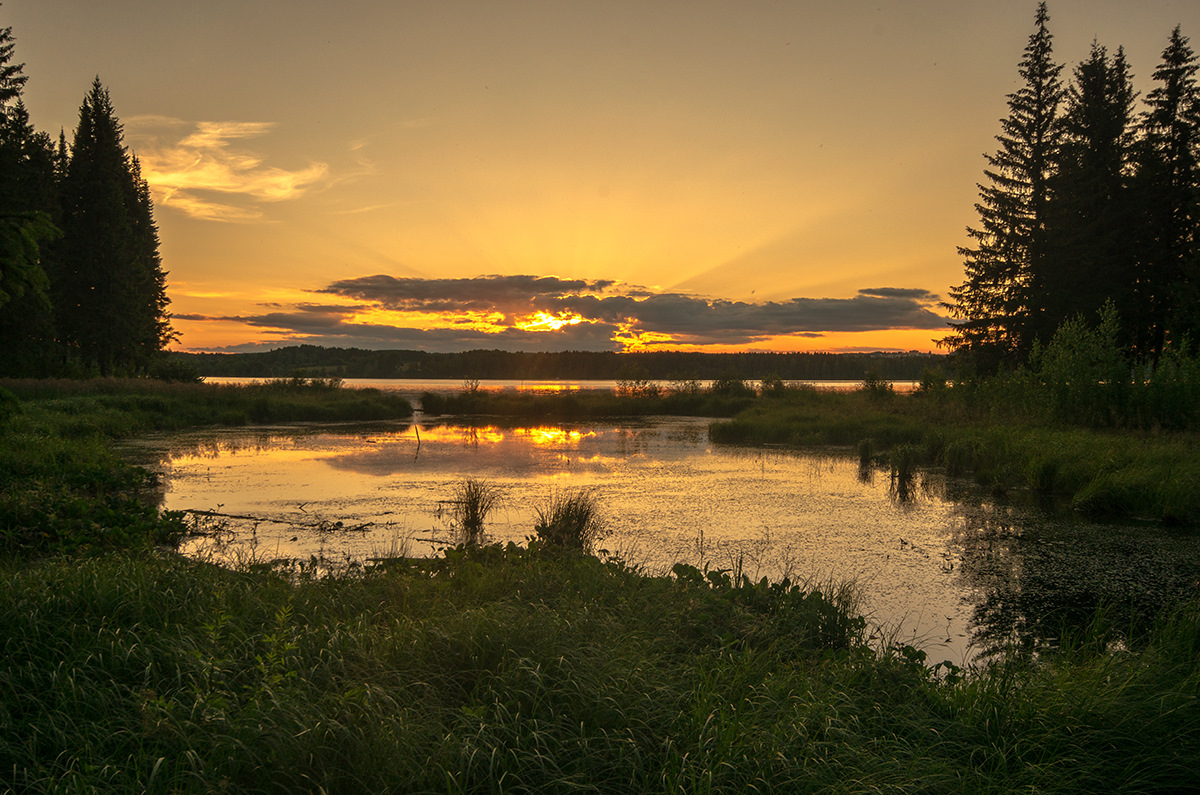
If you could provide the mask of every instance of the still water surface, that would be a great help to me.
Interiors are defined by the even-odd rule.
[[[1064,618],[1101,600],[1153,606],[1194,593],[1200,580],[1200,544],[1195,536],[1151,527],[1100,526],[1058,517],[1037,508],[996,504],[965,484],[926,474],[911,500],[898,500],[887,472],[860,470],[856,459],[846,454],[715,445],[708,440],[706,419],[660,417],[582,425],[519,427],[428,422],[267,428],[195,432],[142,439],[136,456],[162,473],[165,509],[215,511],[231,533],[189,542],[189,553],[265,559],[318,557],[333,564],[392,553],[433,554],[452,541],[446,503],[463,477],[484,478],[503,491],[503,503],[489,518],[487,530],[495,541],[522,541],[533,532],[535,509],[559,489],[594,489],[612,532],[601,546],[653,572],[666,571],[677,561],[764,577],[857,583],[867,615],[906,642],[919,642],[933,660],[968,660],[988,638],[1040,623],[1050,636]]]

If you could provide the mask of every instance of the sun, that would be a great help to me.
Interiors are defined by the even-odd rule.
[[[563,313],[551,314],[544,311],[539,311],[532,314],[517,318],[514,323],[515,327],[524,331],[538,332],[543,331],[556,331],[566,326],[577,325],[583,321],[582,316],[572,313]]]

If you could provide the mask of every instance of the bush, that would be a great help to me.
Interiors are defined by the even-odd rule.
[[[894,388],[890,382],[882,378],[878,372],[874,370],[869,370],[864,374],[863,383],[859,390],[873,399],[891,399],[894,395]]]
[[[756,394],[754,389],[750,387],[741,379],[731,375],[728,375],[714,380],[709,388],[709,392],[714,395],[729,397],[754,397]]]

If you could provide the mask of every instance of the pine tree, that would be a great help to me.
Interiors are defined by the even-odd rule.
[[[171,336],[166,311],[165,280],[158,254],[157,231],[153,223],[148,191],[133,159],[124,147],[122,129],[107,91],[97,78],[84,100],[62,188],[62,222],[64,235],[58,267],[52,278],[56,319],[61,339],[83,363],[96,366],[102,374],[137,371],[145,367]]]
[[[1200,328],[1200,268],[1198,242],[1200,175],[1200,90],[1195,79],[1200,66],[1179,26],[1175,28],[1153,76],[1158,85],[1146,96],[1147,108],[1142,117],[1142,139],[1138,160],[1137,187],[1144,233],[1139,241],[1138,284],[1144,318],[1141,346],[1147,354],[1156,358],[1167,342],[1179,342],[1185,335],[1196,339]]]
[[[7,106],[20,97],[27,78],[23,73],[24,64],[13,64],[12,60],[15,44],[11,27],[0,28],[0,106]]]
[[[1059,77],[1062,67],[1053,62],[1052,37],[1047,28],[1049,17],[1045,2],[1039,5],[1035,20],[1036,30],[1030,37],[1018,70],[1025,84],[1008,98],[1009,116],[1001,121],[1000,148],[987,158],[986,183],[979,185],[979,227],[967,228],[975,246],[960,247],[967,279],[950,291],[950,301],[944,305],[959,322],[940,344],[968,356],[976,367],[985,370],[1022,359],[1031,347],[1037,322],[1045,310],[1039,297],[1050,266],[1046,255],[1045,226],[1050,180],[1062,137],[1059,109],[1064,93]]]
[[[21,96],[26,77],[22,73],[23,65],[11,63],[15,45],[10,28],[0,29],[0,351],[0,374],[9,375],[43,374],[38,364],[47,360],[53,336],[48,295],[49,284],[45,269],[47,245],[59,232],[52,222],[55,194],[50,138],[34,131]]]
[[[47,375],[53,356],[54,335],[47,274],[53,255],[53,244],[59,233],[54,224],[57,202],[52,145],[48,136],[34,131],[23,103],[18,99],[14,106],[4,109],[0,129],[0,288],[0,348],[4,353],[0,366],[0,374],[11,376]]]
[[[1076,67],[1073,83],[1068,88],[1063,123],[1064,138],[1059,153],[1057,170],[1050,181],[1052,198],[1047,208],[1047,261],[1053,265],[1044,272],[1042,283],[1034,286],[1042,292],[1043,313],[1035,330],[1038,341],[1047,345],[1061,324],[1079,315],[1092,320],[1109,299],[1127,326],[1137,321],[1134,266],[1134,211],[1129,188],[1134,151],[1134,108],[1136,94],[1122,48],[1110,59],[1105,48],[1094,42],[1089,58]]]
[[[149,362],[177,336],[171,327],[168,309],[170,301],[166,294],[166,273],[163,269],[159,249],[158,229],[153,219],[153,207],[148,183],[142,178],[140,163],[135,156],[130,159],[130,186],[132,190],[129,198],[134,235],[139,263],[139,280],[136,293],[138,304],[135,316],[139,325],[135,333],[135,339],[140,349],[136,352],[139,362]]]

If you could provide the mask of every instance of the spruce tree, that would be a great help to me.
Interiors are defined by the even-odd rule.
[[[4,109],[0,127],[0,292],[0,349],[5,353],[0,360],[0,374],[8,376],[48,376],[53,358],[54,333],[46,272],[51,267],[53,244],[59,230],[54,225],[57,202],[52,146],[49,136],[34,131],[23,103],[18,99],[15,105]]]
[[[10,28],[0,29],[0,351],[0,375],[43,375],[53,337],[48,296],[49,285],[45,269],[47,245],[59,232],[52,222],[56,200],[51,145],[48,136],[35,132],[20,96],[27,78],[22,73],[23,65],[12,63],[15,44]]]
[[[1143,233],[1139,240],[1138,285],[1143,316],[1141,348],[1155,359],[1168,342],[1178,342],[1188,335],[1195,341],[1200,330],[1200,269],[1198,243],[1200,172],[1200,92],[1196,78],[1200,65],[1180,27],[1175,28],[1153,77],[1157,85],[1146,97],[1147,108],[1142,117],[1142,141],[1139,149],[1137,183]]]
[[[164,274],[159,261],[157,231],[153,223],[148,192],[133,159],[124,147],[122,129],[107,91],[97,77],[84,100],[62,188],[62,223],[64,235],[57,270],[52,276],[56,322],[62,340],[84,365],[94,366],[103,374],[138,371],[145,368],[170,337]]]
[[[1061,324],[1077,316],[1092,320],[1109,299],[1127,326],[1137,321],[1134,266],[1136,225],[1129,186],[1134,152],[1134,106],[1136,94],[1122,48],[1111,59],[1105,48],[1094,42],[1089,58],[1078,65],[1067,93],[1057,171],[1050,179],[1052,197],[1047,209],[1047,268],[1039,285],[1043,313],[1035,330],[1038,341],[1047,345]]]
[[[27,77],[23,73],[24,64],[18,64],[12,63],[15,43],[11,27],[0,28],[0,106],[6,106],[20,98]]]
[[[967,228],[974,245],[958,249],[964,260],[966,281],[950,290],[950,300],[944,305],[959,322],[941,345],[968,356],[975,367],[985,370],[1021,360],[1030,349],[1038,322],[1045,311],[1038,292],[1048,278],[1049,264],[1045,243],[1045,227],[1050,181],[1062,136],[1059,108],[1064,92],[1059,77],[1062,67],[1053,61],[1052,37],[1047,27],[1049,16],[1045,2],[1038,5],[1034,29],[1018,68],[1025,85],[1008,97],[1009,115],[1001,120],[1000,149],[987,157],[986,184],[979,185],[980,201],[975,205],[980,217],[979,226]]]

